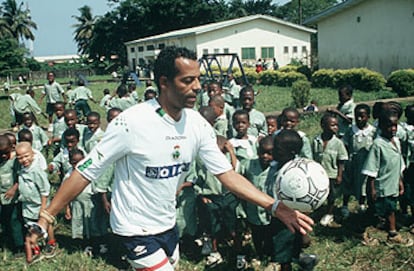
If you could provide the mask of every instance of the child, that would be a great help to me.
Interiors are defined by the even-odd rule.
[[[341,138],[352,124],[354,119],[354,112],[355,104],[352,98],[353,90],[352,86],[346,85],[339,88],[338,93],[339,104],[336,109],[328,108],[328,112],[332,112],[338,116],[338,137]]]
[[[62,180],[66,173],[70,170],[71,166],[69,159],[69,153],[72,149],[76,148],[83,149],[78,145],[79,141],[79,134],[78,130],[72,127],[67,129],[63,134],[62,138],[64,142],[64,147],[60,149],[60,151],[53,159],[51,163],[49,163],[48,168],[49,173],[58,173],[60,177],[60,180]]]
[[[106,87],[103,91],[103,93],[104,95],[99,104],[100,106],[101,107],[106,109],[107,111],[108,107],[108,103],[112,96],[110,94],[110,90],[107,88]]]
[[[19,211],[21,208],[21,203],[16,201],[17,195],[18,184],[16,176],[16,161],[14,157],[11,157],[12,149],[12,144],[9,138],[5,135],[0,135],[0,221],[2,228],[2,234],[5,238],[6,244],[12,251],[14,255],[21,254],[23,250],[24,241],[22,232],[23,230],[20,218],[21,215]]]
[[[73,109],[66,109],[64,113],[64,121],[66,125],[66,127],[64,131],[68,129],[69,128],[75,128],[79,133],[79,142],[82,144],[83,142],[83,137],[85,132],[88,129],[86,125],[78,123],[78,118],[75,110]],[[61,148],[65,146],[64,138],[62,135],[61,140]],[[84,148],[84,146],[82,145],[79,147]]]
[[[34,119],[32,114],[30,113],[24,113],[23,116],[23,125],[22,129],[27,129],[31,131],[33,138],[33,140],[32,145],[35,150],[42,151],[43,147],[46,146],[49,139],[45,132],[44,133],[43,129],[38,126],[34,123]]]
[[[88,128],[85,132],[83,139],[83,143],[82,145],[87,153],[89,153],[96,144],[102,139],[104,132],[100,127],[101,122],[100,121],[100,114],[96,112],[92,111],[87,116],[87,126]]]
[[[67,126],[65,122],[65,116],[64,118],[65,110],[65,104],[62,102],[56,102],[54,105],[54,113],[56,117],[53,121],[52,137],[48,140],[48,146],[52,148],[53,150],[53,156],[56,156],[59,151],[60,147],[61,137],[64,131],[66,130]]]
[[[228,127],[228,122],[224,113],[224,107],[225,103],[223,97],[221,96],[216,95],[216,96],[211,97],[209,102],[209,106],[213,108],[214,111],[216,116],[213,127],[216,132],[216,135],[220,135],[226,137],[227,137]]]
[[[256,186],[260,191],[266,192],[265,186],[270,164],[273,159],[272,153],[273,149],[273,136],[270,135],[265,137],[260,141],[258,151],[258,158],[244,161],[241,166],[241,174]],[[253,242],[257,256],[260,260],[264,260],[266,255],[270,255],[269,247],[270,243],[268,239],[269,237],[269,229],[270,219],[271,217],[268,211],[261,207],[259,207],[250,203],[244,203],[248,223],[252,233]],[[251,261],[254,262],[255,258]],[[258,263],[256,259],[256,264]]]
[[[281,129],[285,129],[289,130],[291,129],[295,129],[299,123],[299,112],[296,108],[288,107],[283,110],[281,114]],[[298,133],[301,137],[303,142],[303,146],[300,153],[300,156],[305,158],[312,159],[313,159],[311,146],[310,142],[305,133],[301,131],[297,131]]]
[[[82,246],[84,248],[84,252],[89,256],[93,255],[92,254],[92,247],[90,246],[91,230],[92,225],[91,216],[92,210],[94,206],[91,198],[92,194],[92,183],[89,183],[81,193],[66,207],[65,218],[71,220],[72,232],[72,239],[79,240],[75,243],[83,243]],[[72,167],[65,175],[65,180],[69,177],[75,167],[84,157],[84,153],[80,150],[75,148],[69,152],[69,160]]]
[[[277,270],[288,271],[292,270],[292,265],[293,260],[298,259],[298,262],[304,270],[313,270],[313,268],[317,262],[316,256],[311,254],[304,254],[300,253],[303,246],[303,236],[298,233],[291,233],[288,229],[281,221],[276,218],[272,217],[269,227],[269,239],[271,243],[271,260],[268,268],[274,268],[268,270]],[[275,161],[272,162],[265,185],[265,189],[269,195],[273,195],[273,189],[277,174],[284,164],[293,159],[298,155],[303,146],[303,142],[297,131],[284,129],[274,136],[273,149],[272,155]],[[280,269],[277,269],[277,262],[280,266]]]
[[[359,202],[359,208],[362,213],[367,209],[365,205],[367,186],[367,177],[361,173],[362,167],[367,157],[370,148],[374,140],[376,133],[376,129],[371,125],[368,122],[370,115],[370,107],[365,104],[360,104],[355,107],[355,124],[347,131],[342,139],[349,153],[349,160],[346,165],[344,183],[343,205],[341,209],[342,216],[346,219],[349,215],[348,204],[350,195],[354,195]]]
[[[311,100],[309,105],[304,108],[303,109],[304,112],[318,112],[319,110],[317,106],[317,101],[315,100]]]
[[[405,149],[403,149],[403,157],[405,158],[406,168],[403,181],[404,183],[404,194],[403,196],[406,203],[410,206],[411,210],[411,214],[414,215],[414,105],[408,105],[405,109],[405,114],[407,121],[406,123],[402,123],[401,126],[405,129],[407,136],[407,140],[405,145]],[[410,232],[414,235],[414,224],[410,226]]]
[[[85,83],[83,79],[79,79],[78,82],[78,87],[73,90],[73,97],[74,107],[77,113],[78,119],[80,120],[86,117],[91,111],[90,107],[88,103],[88,99],[95,103],[97,103],[97,101],[93,98],[91,90],[89,88],[85,87]]]
[[[30,143],[26,142],[21,142],[16,145],[16,157],[21,166],[21,169],[17,171],[19,192],[19,199],[22,203],[22,213],[24,222],[29,226],[29,230],[31,230],[32,225],[36,224],[47,204],[50,191],[50,185],[46,173],[34,163],[34,154]],[[44,249],[45,258],[50,258],[55,256],[57,248],[57,244],[54,235],[53,225],[50,225],[47,232],[48,240],[46,247]],[[41,260],[40,250],[39,248],[34,248],[35,259],[33,261]]]
[[[269,115],[267,116],[266,117],[266,121],[268,129],[268,135],[273,135],[278,129],[278,123],[277,118],[279,118],[275,115]]]
[[[236,111],[233,115],[233,120],[232,120],[234,128],[236,132],[236,137],[229,139],[230,144],[234,147],[237,157],[241,162],[246,159],[253,159],[257,157],[257,149],[256,151],[257,138],[249,133],[248,135],[248,130],[250,126],[249,113],[242,109]]]
[[[153,88],[149,88],[151,89],[146,89],[144,93],[144,101],[145,101],[156,98],[157,97],[157,93],[155,89]]]
[[[15,151],[16,143],[17,139],[16,141],[16,136],[15,134],[10,132],[7,132],[3,134],[6,135],[9,139],[11,143],[12,148],[11,149],[11,158],[14,158],[16,154]]]
[[[224,95],[222,87],[222,83],[218,81],[213,81],[208,84],[208,89],[207,94],[208,98],[206,102],[208,106],[209,99],[214,96],[221,96],[223,97]],[[228,131],[227,138],[231,138],[233,135],[232,117],[234,112],[234,107],[227,103],[225,103],[224,106],[224,113],[226,117],[228,124]]]
[[[34,155],[34,163],[38,163],[37,164],[42,170],[46,170],[47,168],[47,163],[45,158],[43,154],[39,151],[35,149],[33,149]],[[30,130],[26,129],[23,129],[18,132],[18,142],[29,142],[32,147],[33,137],[33,136]]]
[[[388,225],[388,231],[387,244],[391,246],[395,245],[410,246],[414,243],[412,239],[405,239],[397,232],[396,225],[396,218],[395,214],[397,207],[398,195],[404,194],[404,189],[402,179],[402,173],[405,168],[400,146],[396,135],[398,119],[397,115],[389,109],[380,114],[379,119],[379,128],[382,134],[376,138],[369,152],[363,167],[362,173],[368,176],[368,182],[371,188],[371,197],[374,202],[376,215],[387,219]]]
[[[320,221],[321,225],[336,228],[341,227],[341,225],[335,222],[333,213],[335,200],[339,193],[340,187],[342,180],[344,168],[344,163],[348,158],[347,151],[342,141],[336,137],[338,130],[338,121],[336,117],[330,114],[326,114],[322,117],[321,122],[322,134],[316,137],[313,142],[313,156],[315,161],[319,162],[326,171],[330,181],[330,189],[328,197],[328,206],[327,214],[324,215]]]
[[[200,227],[202,232],[204,232],[211,236],[212,244],[211,251],[206,259],[206,266],[213,267],[223,261],[221,254],[218,251],[218,234],[223,231],[228,233],[233,239],[236,238],[236,234],[235,230],[236,226],[236,207],[239,202],[235,196],[227,191],[217,179],[214,175],[210,173],[199,158],[196,159],[196,168],[197,182],[195,188],[194,188],[199,195]],[[236,168],[238,162],[231,144],[223,136],[217,136],[217,143],[222,152],[227,154],[230,161],[234,168]]]
[[[250,86],[245,86],[240,92],[240,102],[243,109],[248,112],[250,121],[250,125],[249,127],[248,134],[253,136],[259,139],[267,135],[268,135],[268,130],[265,117],[263,113],[258,111],[253,108],[255,101],[255,96],[254,89]]]

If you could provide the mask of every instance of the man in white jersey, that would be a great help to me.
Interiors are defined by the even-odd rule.
[[[114,233],[119,236],[128,251],[127,257],[134,270],[173,270],[178,260],[178,235],[175,224],[175,194],[196,155],[199,155],[209,170],[216,175],[225,187],[240,197],[267,209],[287,225],[291,231],[299,231],[304,234],[312,229],[313,221],[304,214],[290,209],[283,204],[258,190],[248,181],[233,171],[231,165],[217,147],[215,135],[213,129],[197,112],[192,109],[196,101],[196,94],[200,87],[200,70],[195,53],[185,48],[166,47],[159,55],[155,63],[155,78],[159,91],[159,97],[134,106],[121,113],[114,121],[110,123],[102,140],[78,166],[71,176],[61,187],[48,207],[40,215],[38,226],[26,240],[27,261],[31,262],[31,247],[36,245],[39,233],[55,220],[55,215],[78,194],[92,180],[96,180],[112,162],[116,164],[114,185],[112,195],[111,226]]]

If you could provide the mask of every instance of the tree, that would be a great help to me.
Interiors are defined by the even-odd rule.
[[[313,16],[328,8],[333,6],[337,4],[338,0],[292,0],[284,5],[277,8],[274,14],[275,16],[280,18],[294,23],[301,24],[302,19],[305,19]]]
[[[13,38],[9,38],[5,39],[0,39],[0,71],[5,72],[11,69],[13,69],[20,68],[24,66],[24,56],[27,52],[28,51],[24,48],[20,47],[17,40]]]
[[[35,39],[32,29],[38,29],[36,24],[31,18],[29,9],[23,10],[23,1],[19,4],[14,0],[7,0],[2,3],[1,18],[1,22],[0,24],[3,34],[9,32],[11,36],[18,41],[22,39],[31,40]],[[7,31],[3,30],[7,29]]]
[[[86,54],[90,52],[89,51],[90,43],[93,37],[95,24],[98,17],[92,15],[91,8],[86,5],[78,9],[80,12],[80,16],[71,16],[79,22],[73,25],[75,29],[74,34],[74,39],[77,44],[78,52],[82,54]]]
[[[273,0],[257,0],[259,1],[251,0],[232,0],[229,4],[229,13],[228,17],[233,18],[251,15],[260,14],[269,15],[273,15],[274,11],[277,6],[274,4],[272,4]]]

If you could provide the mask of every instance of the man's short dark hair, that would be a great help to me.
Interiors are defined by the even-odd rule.
[[[159,92],[161,91],[160,84],[160,80],[161,76],[165,76],[168,80],[172,80],[179,72],[175,64],[175,59],[182,57],[188,59],[197,60],[196,53],[184,47],[167,46],[163,49],[158,56],[155,62],[154,67],[154,80],[158,88]]]

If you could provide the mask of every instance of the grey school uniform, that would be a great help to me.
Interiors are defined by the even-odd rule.
[[[250,126],[248,129],[248,134],[257,137],[262,136],[266,136],[268,135],[268,131],[266,119],[264,114],[261,112],[253,108],[249,113],[249,116]]]
[[[213,127],[216,133],[216,135],[220,135],[226,137],[227,137],[228,127],[228,121],[225,116],[224,114],[215,119],[214,125]]]
[[[43,150],[44,146],[46,146],[49,138],[48,137],[44,130],[35,124],[34,123],[31,127],[23,126],[22,129],[27,129],[31,131],[33,137],[32,148],[36,150],[41,151]]]
[[[353,121],[354,119],[354,110],[356,105],[355,104],[352,98],[350,100],[341,105],[338,105],[337,109],[343,114],[349,118]],[[339,129],[338,134],[341,138],[352,124],[349,124],[344,120],[340,117],[338,117],[338,127]]]

